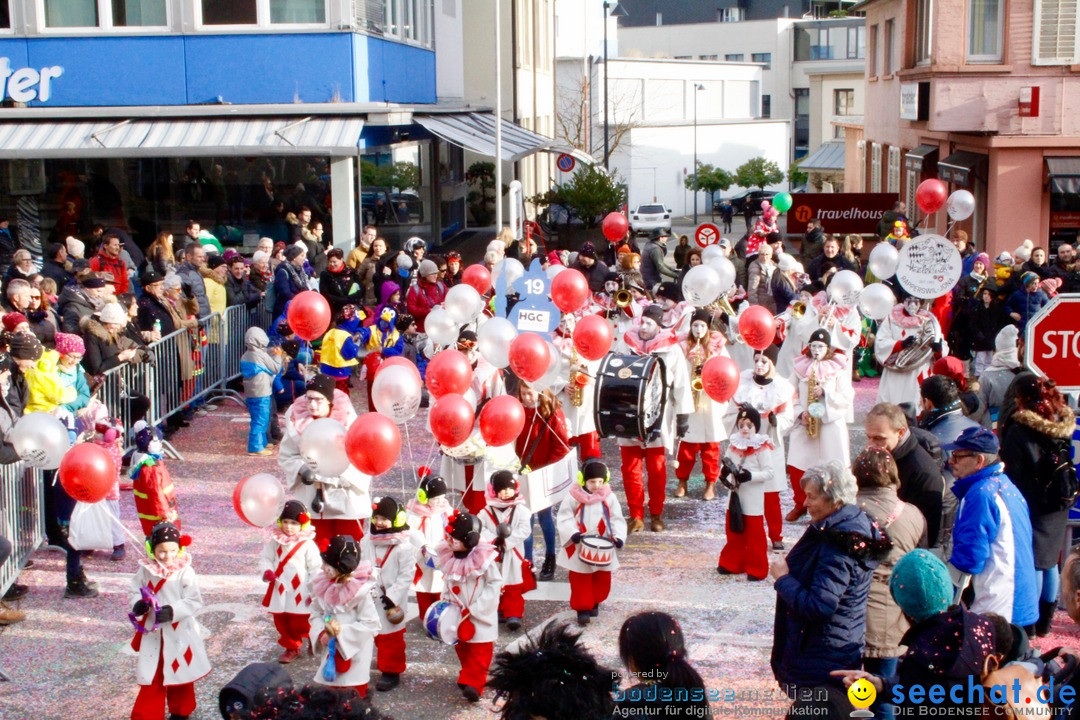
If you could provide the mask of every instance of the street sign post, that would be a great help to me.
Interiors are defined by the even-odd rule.
[[[1027,367],[1039,375],[1054,380],[1061,392],[1080,392],[1080,293],[1074,294],[1060,294],[1028,321],[1025,331],[1024,361]]]
[[[695,240],[700,247],[704,248],[719,241],[721,237],[720,229],[715,224],[709,223],[703,223],[695,230]]]

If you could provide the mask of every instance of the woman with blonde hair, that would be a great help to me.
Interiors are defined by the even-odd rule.
[[[175,257],[173,241],[173,234],[162,230],[156,237],[145,253],[145,264],[151,266],[163,277],[175,266]]]

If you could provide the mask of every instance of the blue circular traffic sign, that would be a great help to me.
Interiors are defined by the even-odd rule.
[[[565,172],[569,172],[574,169],[576,162],[572,155],[564,153],[558,156],[557,161],[557,166],[560,171]]]

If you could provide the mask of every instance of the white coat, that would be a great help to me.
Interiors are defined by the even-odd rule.
[[[570,401],[570,384],[558,392],[558,396],[567,425],[568,436],[572,438],[594,432],[596,429],[594,412],[595,404],[595,379],[602,360],[590,361],[577,354],[576,359],[577,364],[583,366],[588,377],[588,383],[582,388],[581,397],[581,405],[575,406]],[[563,355],[569,359],[573,356],[572,349],[572,340],[568,338],[557,338],[554,344],[559,348]]]
[[[447,517],[453,511],[444,497],[436,512],[432,513],[430,509],[421,505],[414,498],[407,503],[407,520],[410,530],[410,539],[413,547],[416,566],[420,571],[418,579],[414,569],[414,589],[419,592],[432,593],[442,593],[444,585],[444,578],[435,561],[435,549],[444,540]]]
[[[309,579],[321,570],[323,562],[318,548],[313,538],[313,531],[307,530],[290,537],[276,530],[266,543],[260,556],[259,569],[261,574],[268,570],[276,573],[284,557],[290,556],[275,580],[270,584],[271,590],[268,612],[275,613],[310,614]]]
[[[347,600],[331,601],[319,591],[319,576],[312,584],[312,596],[309,639],[313,648],[318,648],[321,654],[318,668],[314,677],[315,683],[335,687],[353,687],[369,683],[371,661],[374,649],[374,638],[381,628],[373,596],[375,582],[373,576],[361,582],[358,592]],[[320,647],[317,642],[329,618],[335,620],[341,625],[336,641],[336,662],[337,676],[332,680],[327,680],[322,674],[329,657],[328,647]]]
[[[738,434],[733,436],[725,456],[733,461],[740,469],[744,468],[751,472],[751,479],[739,485],[737,491],[744,516],[764,516],[764,495],[773,478],[775,464],[773,457],[773,449],[771,443],[766,435],[756,434],[747,439]]]
[[[942,355],[948,355],[948,348],[943,338],[940,326],[936,318],[928,311],[920,311],[917,319],[906,314],[902,305],[897,305],[879,326],[874,345],[875,357],[883,366],[891,355],[899,350],[904,339],[908,337],[917,337],[924,322],[929,322],[932,327],[934,338],[942,342]],[[922,380],[929,376],[935,358],[932,353],[926,361],[904,372],[884,367],[880,381],[877,402],[886,402],[896,404],[907,402],[918,404],[920,393],[919,387]]]
[[[627,526],[618,500],[611,491],[611,485],[606,483],[596,495],[591,496],[575,481],[570,487],[570,491],[560,504],[556,522],[559,543],[562,548],[557,555],[557,565],[573,572],[590,574],[599,571],[615,571],[618,567],[618,552],[613,553],[611,563],[604,569],[582,562],[578,556],[578,545],[570,539],[576,532],[585,535],[597,535],[626,542]],[[600,498],[592,502],[582,503],[583,498]]]
[[[756,409],[761,415],[762,427],[774,448],[770,455],[774,464],[774,472],[766,483],[765,492],[779,492],[787,488],[787,482],[784,439],[789,433],[795,421],[794,405],[795,399],[795,390],[789,381],[774,374],[773,381],[763,386],[754,381],[752,369],[741,372],[739,386],[729,405],[726,421],[733,433],[739,405],[748,404]],[[773,426],[768,419],[770,413],[774,414],[777,423]]]
[[[523,582],[524,542],[531,534],[531,513],[522,500],[507,506],[496,500],[494,505],[490,496],[488,505],[479,515],[483,529],[483,540],[494,543],[496,536],[496,528],[499,523],[508,523],[512,532],[505,540],[502,563],[500,568],[504,586],[514,586]]]
[[[819,361],[811,361],[805,356],[796,359],[792,383],[798,385],[794,410],[796,421],[791,433],[787,464],[803,471],[835,459],[846,466],[850,464],[848,427],[846,420],[848,409],[854,400],[849,374],[845,377],[846,365],[842,355],[836,354],[830,359]],[[826,409],[820,420],[817,438],[810,438],[805,427],[798,419],[811,403],[807,398],[808,378],[811,372],[817,377],[819,388],[825,393],[821,400]]]
[[[203,606],[195,571],[185,559],[181,567],[162,577],[163,569],[156,564],[141,563],[132,580],[129,607],[141,599],[141,588],[148,587],[154,591],[161,606],[172,606],[173,620],[149,633],[136,635],[132,647],[138,652],[137,681],[139,685],[152,685],[161,655],[162,659],[163,686],[171,686],[192,683],[207,675],[211,669],[202,638],[203,629],[194,616]],[[147,617],[143,622],[152,624],[154,619]]]
[[[854,352],[861,340],[862,322],[861,315],[857,309],[837,306],[830,315],[828,301],[824,292],[819,292],[808,306],[807,311],[803,318],[797,325],[800,336],[800,352],[806,349],[811,334],[821,326],[830,333],[832,347],[843,353],[846,363],[846,376],[850,379],[852,375]],[[848,410],[845,422],[854,423],[854,404]]]
[[[407,609],[409,590],[414,578],[416,567],[416,556],[415,549],[411,542],[411,530],[381,534],[371,533],[374,552],[374,563],[378,570],[378,578],[375,593],[375,605],[380,621],[380,635],[397,632],[405,628],[405,623],[393,624],[388,621],[381,596],[384,591],[389,600],[404,611]]]
[[[469,642],[476,643],[494,642],[498,637],[498,608],[503,583],[497,560],[497,553],[493,546],[483,541],[464,558],[455,558],[445,542],[441,543],[436,552],[440,569],[442,568],[446,581],[441,600],[451,602],[461,610],[463,620],[467,615],[475,629],[475,634]]]
[[[674,335],[670,334],[668,344],[659,336],[653,341],[649,341],[644,347],[648,354],[656,356],[665,364],[666,399],[660,426],[660,437],[654,440],[646,441],[629,438],[619,438],[617,442],[619,446],[664,447],[668,454],[674,454],[678,444],[676,421],[676,415],[684,414],[688,416],[694,412],[694,405],[690,374],[685,356],[675,341]],[[625,338],[631,348],[641,348],[640,341],[636,339],[635,332],[631,331]]]
[[[694,409],[689,418],[688,430],[682,440],[691,443],[712,443],[724,441],[728,436],[728,431],[724,420],[730,403],[720,403],[713,400],[703,390],[692,394],[695,398]],[[715,331],[709,343],[708,357],[718,356],[730,357],[721,334]],[[692,382],[694,378],[694,365],[685,342],[680,344],[686,358],[687,367]]]

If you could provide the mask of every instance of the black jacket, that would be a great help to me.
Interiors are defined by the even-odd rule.
[[[590,290],[595,293],[602,292],[604,288],[605,279],[609,271],[608,266],[597,258],[591,268],[585,268],[580,262],[580,257],[571,264],[571,268],[578,270],[586,277]]]
[[[822,228],[816,228],[812,231],[805,234],[802,243],[800,251],[801,261],[807,268],[812,261],[823,255],[823,247],[825,239],[825,234]]]
[[[100,306],[90,299],[81,286],[73,282],[63,289],[58,299],[58,304],[60,312],[60,330],[66,333],[81,334],[80,323],[83,318],[91,316]]]
[[[70,273],[61,265],[52,260],[49,260],[43,263],[41,272],[44,277],[53,279],[57,286],[57,293],[63,290],[67,283],[72,280],[74,276]]]
[[[832,258],[828,258],[822,254],[809,263],[806,269],[809,276],[815,282],[821,281],[823,276],[830,267],[835,267],[838,271],[843,270],[850,270],[857,273],[857,267],[843,256],[839,254]]]
[[[11,376],[11,384],[8,389],[7,393],[0,395],[0,464],[10,464],[21,460],[10,441],[10,434],[19,418],[23,415],[24,410],[29,401],[29,391],[24,377],[17,369],[13,369]]]
[[[939,533],[941,524],[944,483],[941,467],[919,443],[913,433],[909,431],[907,435],[892,452],[893,457],[897,466],[901,483],[897,494],[900,499],[917,507],[926,519],[927,527],[927,540],[929,547],[936,547],[939,543]]]
[[[229,273],[226,279],[225,285],[227,296],[227,306],[242,305],[246,305],[249,309],[257,306],[261,300],[261,294],[252,284],[249,279],[245,277],[238,280]]]
[[[351,304],[359,306],[363,304],[363,293],[359,283],[353,272],[343,266],[342,272],[334,272],[328,268],[319,274],[319,291],[327,300],[333,312],[335,312],[346,305]]]
[[[172,314],[163,302],[148,293],[144,293],[138,302],[139,311],[138,316],[139,328],[144,331],[152,331],[155,321],[159,321],[161,325],[161,334],[163,338],[177,330]]]

